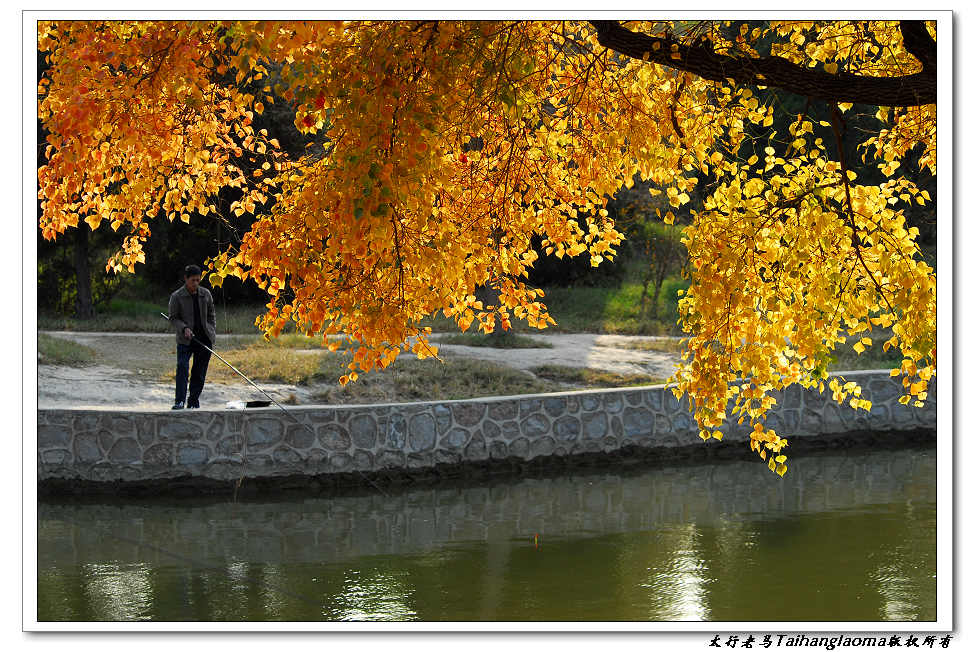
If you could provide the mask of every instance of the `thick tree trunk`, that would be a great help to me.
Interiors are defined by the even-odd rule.
[[[86,225],[81,224],[75,229],[76,233],[74,256],[77,290],[75,305],[76,309],[76,316],[81,319],[88,319],[94,316],[94,310],[89,261],[88,231]]]
[[[476,299],[481,302],[485,308],[490,305],[498,306],[500,302],[500,293],[494,287],[484,285],[477,288],[475,292]],[[502,328],[500,322],[496,321],[494,330],[489,336],[496,342],[509,335],[513,332],[513,328],[506,331]],[[477,332],[476,327],[476,320],[470,332]]]
[[[660,277],[660,279],[656,281],[653,295],[651,312],[650,317],[653,319],[657,319],[658,315],[659,295],[661,291],[662,285],[664,279]]]

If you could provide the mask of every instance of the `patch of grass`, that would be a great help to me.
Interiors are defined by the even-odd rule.
[[[304,353],[299,351],[258,345],[231,349],[224,351],[218,351],[223,358],[255,382],[271,382],[301,385],[307,384],[315,377],[319,367],[319,353]],[[207,376],[208,381],[227,383],[245,382],[232,370],[213,355],[210,361]],[[169,377],[173,377],[175,372],[170,372]]]
[[[168,297],[155,300],[114,299],[94,317],[90,319],[79,319],[75,317],[38,311],[38,330],[54,330],[84,332],[133,332],[156,333],[171,332],[170,324],[159,314],[168,312]],[[217,334],[260,334],[254,323],[256,317],[263,312],[263,306],[229,306],[225,309],[218,301],[216,306]]]
[[[357,381],[341,386],[337,379],[347,371],[348,355],[339,353],[323,353],[316,379],[326,384],[313,397],[316,402],[336,404],[449,400],[501,395],[513,395],[559,391],[564,388],[555,383],[532,378],[527,374],[498,364],[461,358],[449,358],[442,363],[434,359],[419,360],[402,356],[390,367],[360,375]]]
[[[523,335],[509,332],[496,334],[466,333],[451,334],[438,339],[438,344],[448,344],[478,347],[484,347],[510,349],[535,348],[553,348],[552,344]]]
[[[531,369],[533,373],[540,378],[557,382],[584,386],[590,388],[600,388],[623,387],[663,383],[667,380],[645,374],[620,374],[601,370],[555,365],[544,365]]]
[[[619,288],[607,287],[581,287],[545,289],[546,295],[541,300],[548,308],[557,325],[549,329],[554,332],[623,334],[636,335],[675,335],[681,332],[676,322],[677,306],[675,292],[662,291],[658,313],[662,318],[654,320],[640,314],[640,298],[643,285],[637,280],[624,281]],[[439,314],[423,319],[420,326],[428,326],[438,333],[460,333],[459,329],[454,321]],[[511,323],[516,332],[530,333],[539,332],[529,326],[526,321],[512,318]],[[675,277],[671,285],[684,287],[685,283]]]
[[[685,345],[681,345],[681,340],[676,338],[663,338],[654,340],[638,341],[622,342],[618,344],[613,344],[614,348],[619,348],[633,350],[666,352],[671,353],[682,353],[685,349]]]
[[[83,366],[95,363],[96,351],[89,347],[64,339],[41,333],[38,336],[38,364],[44,364],[74,366]]]

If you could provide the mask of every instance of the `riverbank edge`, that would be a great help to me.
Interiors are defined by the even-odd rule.
[[[119,491],[123,488],[150,487],[157,493],[183,490],[218,491],[244,484],[257,487],[317,486],[326,488],[356,483],[368,487],[416,482],[457,473],[490,474],[552,464],[561,459],[591,463],[613,463],[647,456],[664,460],[693,459],[695,455],[725,455],[725,449],[755,458],[747,449],[749,426],[734,424],[724,430],[724,441],[702,442],[688,408],[688,397],[678,400],[666,385],[406,404],[293,407],[286,413],[278,409],[168,411],[38,410],[38,486],[44,491]],[[842,377],[858,382],[874,408],[869,412],[835,404],[817,391],[794,387],[773,394],[777,404],[764,423],[790,439],[789,455],[806,439],[856,439],[865,433],[918,432],[936,428],[936,382],[930,382],[927,405],[920,409],[900,404],[901,383],[886,370],[848,372]]]
[[[514,458],[441,464],[421,469],[390,469],[361,473],[354,472],[246,478],[241,482],[186,475],[172,478],[137,481],[98,481],[58,478],[49,478],[38,482],[38,499],[58,501],[65,499],[100,502],[105,499],[197,498],[202,497],[247,499],[300,494],[306,497],[340,497],[383,493],[396,496],[414,489],[460,487],[521,479],[538,479],[567,475],[601,474],[610,470],[620,474],[636,473],[655,468],[688,468],[714,463],[740,461],[754,462],[756,473],[771,473],[757,455],[739,444],[711,440],[679,448],[627,446],[613,451],[544,456],[528,460]],[[787,450],[794,466],[801,465],[803,458],[842,451],[852,453],[868,451],[936,448],[937,432],[933,427],[888,432],[856,431],[792,438]]]

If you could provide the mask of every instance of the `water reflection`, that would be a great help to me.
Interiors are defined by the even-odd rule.
[[[702,557],[702,552],[694,540],[701,535],[693,525],[687,525],[667,533],[671,540],[666,542],[663,547],[675,553],[660,567],[647,568],[649,572],[646,581],[639,586],[648,589],[652,609],[647,620],[686,621],[710,620],[709,610],[706,604],[705,584],[710,581],[706,574],[707,562]]]
[[[428,488],[394,495],[226,503],[177,501],[105,504],[42,503],[38,509],[38,620],[453,620],[457,621],[914,620],[935,620],[935,451],[905,450],[840,456],[806,456],[783,480],[747,462],[495,482],[489,486]]]
[[[415,619],[417,614],[410,604],[414,589],[410,585],[408,572],[386,573],[373,569],[370,573],[352,569],[346,572],[341,593],[334,601],[335,606],[325,615],[328,620],[351,621],[398,621]]]

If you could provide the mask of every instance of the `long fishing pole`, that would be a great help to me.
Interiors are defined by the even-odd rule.
[[[191,340],[195,341],[215,356],[246,381],[261,392],[275,405],[299,425],[309,430],[313,436],[317,436],[314,430],[291,413],[282,405],[275,400],[269,393],[259,386],[216,352],[193,335],[191,335]],[[378,491],[385,496],[387,495],[374,481],[357,469],[356,470],[362,478],[366,480]],[[161,312],[159,314],[168,321],[171,321],[169,316]]]

